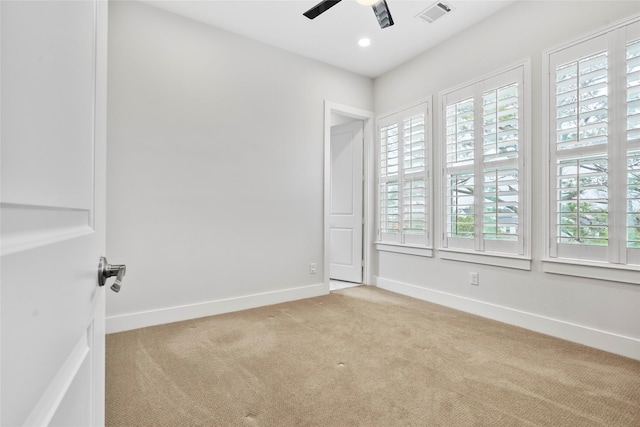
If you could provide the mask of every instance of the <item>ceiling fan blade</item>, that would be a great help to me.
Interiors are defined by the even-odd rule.
[[[319,3],[302,14],[311,20],[315,18],[340,2],[342,0],[324,0]]]
[[[386,0],[382,0],[375,3],[372,7],[381,28],[386,28],[395,24],[389,10]]]

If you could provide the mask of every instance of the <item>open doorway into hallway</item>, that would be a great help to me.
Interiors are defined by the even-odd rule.
[[[325,106],[325,225],[324,229],[325,259],[324,267],[325,281],[330,290],[359,285],[367,282],[369,274],[367,266],[370,258],[371,231],[369,227],[373,222],[369,217],[373,215],[372,200],[369,189],[373,140],[373,112],[366,111],[327,102]]]

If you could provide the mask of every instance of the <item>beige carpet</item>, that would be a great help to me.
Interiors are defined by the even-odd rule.
[[[107,426],[546,426],[640,426],[640,362],[370,287],[344,289],[327,296],[240,312],[109,335],[107,339]]]

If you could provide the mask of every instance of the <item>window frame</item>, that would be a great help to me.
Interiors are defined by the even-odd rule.
[[[442,182],[440,191],[439,222],[441,229],[441,243],[438,256],[443,259],[525,270],[531,270],[531,112],[531,80],[530,59],[527,58],[514,64],[460,85],[439,92],[439,111],[440,115],[439,138],[439,160]],[[488,242],[483,237],[483,220],[478,219],[474,221],[475,226],[474,237],[463,243],[454,238],[447,236],[448,224],[448,172],[456,167],[447,168],[447,105],[453,103],[455,99],[462,100],[464,95],[480,100],[487,91],[500,88],[500,82],[509,80],[505,77],[516,74],[521,73],[521,91],[518,95],[519,99],[519,114],[521,121],[518,125],[522,127],[518,144],[517,168],[519,193],[518,202],[518,210],[520,233],[520,238],[516,245],[511,242]],[[477,161],[475,154],[472,168],[475,179],[480,178],[480,184],[482,188],[486,170],[514,162],[496,161],[494,165],[490,162]],[[475,209],[483,207],[482,197],[478,197],[474,202]],[[482,153],[482,143],[474,143],[475,153]],[[483,105],[474,106],[474,112],[483,112]],[[474,119],[475,123],[481,123],[481,117]],[[482,135],[477,136],[473,139],[482,141]],[[481,208],[478,215],[484,215]]]
[[[542,92],[543,98],[543,161],[544,183],[543,206],[544,217],[543,232],[544,252],[542,260],[543,272],[580,277],[595,278],[618,282],[640,284],[640,265],[634,253],[639,250],[628,251],[626,233],[627,223],[620,211],[626,212],[627,197],[626,192],[626,167],[620,168],[621,164],[627,164],[628,152],[640,150],[640,140],[629,145],[626,134],[626,107],[622,107],[627,95],[626,78],[619,78],[620,67],[626,68],[626,47],[629,40],[640,39],[640,14],[629,18],[543,52]],[[554,154],[556,141],[551,137],[552,125],[556,112],[551,103],[555,96],[554,64],[562,65],[598,53],[597,46],[603,46],[608,55],[607,72],[607,145],[601,152],[607,159],[607,187],[611,187],[607,198],[608,208],[608,228],[613,232],[606,235],[610,243],[604,247],[576,246],[572,248],[562,247],[557,241],[556,223],[557,159],[564,157]],[[598,150],[588,148],[584,150],[585,154],[598,155]],[[612,66],[618,71],[611,74]]]
[[[378,116],[376,120],[376,153],[375,157],[376,173],[376,237],[375,246],[377,251],[399,253],[417,256],[429,257],[433,256],[433,192],[433,148],[432,144],[433,132],[431,110],[432,101],[429,97],[405,107]],[[394,123],[398,125],[399,132],[401,132],[403,121],[420,114],[424,114],[424,125],[425,163],[423,172],[409,172],[407,179],[402,162],[402,135],[399,136],[399,154],[397,179],[398,183],[398,192],[402,193],[404,183],[412,181],[422,176],[425,181],[425,236],[414,236],[404,233],[402,215],[402,196],[399,196],[399,223],[397,236],[382,233],[382,215],[381,184],[394,179],[381,176],[381,152],[382,146],[381,129]]]

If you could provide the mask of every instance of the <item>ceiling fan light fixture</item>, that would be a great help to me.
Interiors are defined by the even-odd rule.
[[[359,4],[371,6],[375,16],[381,28],[383,29],[394,25],[393,19],[389,10],[386,0],[356,0]],[[343,0],[322,0],[310,9],[303,13],[304,16],[310,19],[314,19],[342,1]]]

